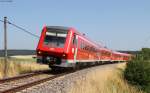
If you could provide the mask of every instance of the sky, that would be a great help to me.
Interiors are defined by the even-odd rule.
[[[10,22],[14,23],[22,27],[35,34],[40,36],[41,31],[44,25],[55,26],[61,26],[74,27],[79,32],[83,33],[93,41],[108,47],[113,50],[139,50],[143,47],[150,47],[150,0],[13,0],[10,2],[2,2],[3,0],[0,0],[0,20],[3,20],[3,17],[6,16]],[[38,38],[32,36],[8,24],[8,49],[36,49],[38,42]],[[3,49],[3,24],[4,23],[0,22],[0,49]],[[5,0],[6,1],[10,1],[12,0]]]

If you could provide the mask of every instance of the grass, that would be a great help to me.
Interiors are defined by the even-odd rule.
[[[36,59],[21,59],[13,58],[9,58],[8,61],[7,76],[7,77],[11,77],[16,76],[20,74],[26,73],[39,70],[45,70],[50,68],[46,65],[37,64],[35,60]],[[0,78],[3,78],[4,76],[4,66],[5,68],[4,59],[2,58],[0,58]]]
[[[128,84],[123,78],[122,74],[122,70],[125,66],[125,64],[120,64],[122,65],[118,65],[117,69],[114,69],[106,68],[103,70],[96,69],[96,70],[89,72],[86,76],[86,77],[81,80],[76,81],[74,86],[72,88],[70,92],[68,93],[143,93],[142,91],[135,87]]]

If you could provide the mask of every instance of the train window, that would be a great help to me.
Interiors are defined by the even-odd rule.
[[[76,35],[73,36],[73,42],[72,40],[73,45],[76,45],[77,43]]]
[[[89,46],[85,44],[84,48],[85,50],[89,50]]]
[[[64,46],[66,39],[67,33],[60,32],[54,31],[52,32],[46,32],[45,41],[44,39],[44,44],[47,45],[51,47],[64,47]]]
[[[85,50],[86,50],[86,46],[84,42],[82,42],[83,46],[82,44],[82,49]]]
[[[86,50],[86,46],[87,47],[85,43],[83,43],[83,49]]]
[[[80,49],[82,49],[82,42],[80,40]]]
[[[83,51],[84,45],[84,44],[82,40],[81,41],[81,47],[80,47]]]

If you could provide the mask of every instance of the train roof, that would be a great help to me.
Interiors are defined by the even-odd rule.
[[[125,56],[132,56],[130,54],[118,52],[117,51],[113,51],[114,54],[117,54]]]
[[[123,53],[115,51],[113,51],[114,54],[118,54],[122,55]]]
[[[70,27],[60,26],[46,26],[47,29],[55,29],[62,30],[66,30],[66,31],[70,29]]]
[[[110,51],[111,52],[113,50],[103,47],[101,47],[100,50]]]

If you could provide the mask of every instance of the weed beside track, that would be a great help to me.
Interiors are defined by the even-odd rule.
[[[50,68],[46,65],[37,64],[36,61],[35,61],[32,59],[8,59],[8,67],[6,75],[7,73],[7,77],[13,77],[21,74],[28,73],[35,71],[43,70],[47,70]],[[5,68],[4,64],[5,65],[4,63],[4,59],[2,58],[0,58],[0,78],[1,80],[4,76],[4,68],[5,70],[4,66]]]

